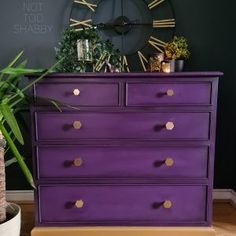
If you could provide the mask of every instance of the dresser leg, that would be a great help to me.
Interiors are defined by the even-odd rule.
[[[31,231],[31,236],[63,236],[67,235],[72,236],[216,236],[215,230],[211,227],[36,227]]]

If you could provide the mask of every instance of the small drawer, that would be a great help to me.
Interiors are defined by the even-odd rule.
[[[38,190],[39,192],[39,211],[40,223],[45,224],[54,224],[58,223],[65,224],[77,224],[81,225],[92,224],[97,225],[101,224],[128,225],[143,225],[147,224],[160,225],[173,225],[190,224],[192,225],[206,222],[206,208],[207,186],[183,186],[167,185],[165,186],[153,185],[91,185],[87,186],[83,185],[41,185]]]
[[[41,146],[37,148],[37,163],[38,179],[51,178],[104,178],[187,178],[207,178],[208,160],[208,147],[144,147],[136,146],[110,146],[100,147],[88,146],[84,147],[77,145],[79,146]]]
[[[210,113],[149,113],[151,112],[143,113],[130,112],[120,113],[92,113],[87,112],[73,113],[63,112],[65,113],[55,112],[38,112],[35,117],[36,121],[36,139],[40,141],[76,140],[85,139],[151,139],[172,140],[181,139],[208,140],[209,136],[209,131]]]
[[[155,106],[160,104],[171,105],[189,105],[193,104],[200,105],[204,105],[211,104],[211,82],[206,83],[165,83],[127,83],[126,88],[126,106]]]
[[[119,103],[119,84],[117,83],[112,84],[112,83],[107,84],[107,83],[98,84],[94,83],[59,83],[55,84],[47,83],[40,83],[35,85],[35,93],[38,105],[42,103],[42,100],[39,98],[44,98],[44,103],[49,98],[54,99],[62,103],[68,104],[74,106],[117,106]]]

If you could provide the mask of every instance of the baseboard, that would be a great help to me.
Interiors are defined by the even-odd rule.
[[[233,200],[233,199],[235,196],[235,192],[231,189],[215,189],[213,192],[213,199],[216,200]]]
[[[236,207],[236,192],[234,190],[230,189],[215,189],[213,193],[213,197],[214,201],[218,201],[229,202],[234,206]]]
[[[11,191],[7,191],[7,201],[10,202],[33,202],[34,200],[34,194],[32,190],[9,190]]]
[[[12,202],[33,202],[34,200],[34,196],[33,191],[29,190],[22,190],[24,191],[18,190],[20,191],[7,191],[7,201]],[[214,200],[225,201],[229,201],[233,203],[236,207],[236,193],[234,190],[230,189],[215,189],[213,192],[213,198]]]
[[[232,201],[236,207],[236,192],[234,190],[233,192]]]

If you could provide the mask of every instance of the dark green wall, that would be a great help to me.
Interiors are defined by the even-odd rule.
[[[236,21],[235,8],[236,10],[236,1],[232,0],[223,1],[217,0],[172,0],[176,10],[177,26],[177,34],[184,34],[188,39],[191,46],[192,55],[188,65],[187,69],[196,71],[201,70],[217,70],[224,72],[225,76],[220,81],[219,91],[218,110],[217,140],[216,153],[215,178],[215,188],[234,188],[236,191],[236,141],[235,137],[236,133],[236,108],[235,104],[236,100],[236,62],[234,58],[236,51],[233,45],[236,41],[236,31],[234,25]]]
[[[230,0],[224,1],[218,0],[172,0],[176,13],[177,23],[176,34],[186,36],[189,41],[190,47],[192,53],[191,58],[187,63],[186,69],[193,71],[222,71],[226,75],[220,80],[217,137],[215,179],[215,188],[234,188],[236,191],[236,143],[235,138],[236,122],[236,111],[235,107],[236,97],[236,66],[235,55],[236,51],[234,44],[236,41],[236,31],[234,25],[236,21],[235,8],[236,10],[236,0]],[[19,51],[25,48],[25,54],[30,60],[30,66],[41,67],[49,66],[54,60],[54,48],[59,40],[62,30],[67,26],[71,2],[67,0],[9,0],[0,2],[0,67],[5,66],[10,59]],[[25,32],[23,27],[30,24],[30,18],[24,15],[24,2],[35,2],[39,4],[35,12],[30,13],[39,14],[38,32]],[[8,169],[8,189],[23,189],[28,187],[19,171],[17,166],[13,166]],[[29,128],[25,130],[27,143],[23,150],[30,164],[30,147]],[[28,123],[27,111],[24,115],[26,123]]]

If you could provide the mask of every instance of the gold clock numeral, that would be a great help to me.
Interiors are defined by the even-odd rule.
[[[166,43],[152,36],[151,36],[149,40],[148,39],[148,43],[160,52],[163,53],[164,51],[164,50],[160,48],[164,48],[166,45]]]
[[[88,8],[94,12],[96,7],[97,7],[97,4],[93,4],[89,2],[88,2],[85,0],[74,0],[74,2],[88,7]]]
[[[175,19],[165,19],[161,20],[154,20],[153,23],[153,27],[156,28],[174,28],[176,26]]]
[[[127,72],[130,72],[128,61],[126,56],[123,56],[122,65],[123,63],[123,70]]]
[[[92,19],[89,19],[81,21],[76,20],[71,18],[70,20],[71,22],[70,26],[73,27],[77,27],[76,30],[77,31],[79,31],[83,29],[84,28],[90,28],[93,26],[89,23],[92,22]]]
[[[161,4],[161,3],[165,1],[166,0],[153,0],[149,5],[148,3],[148,7],[150,10]]]
[[[147,71],[147,69],[145,65],[145,63],[148,63],[148,61],[146,57],[141,53],[143,52],[138,51],[138,55],[141,63],[144,71]]]

